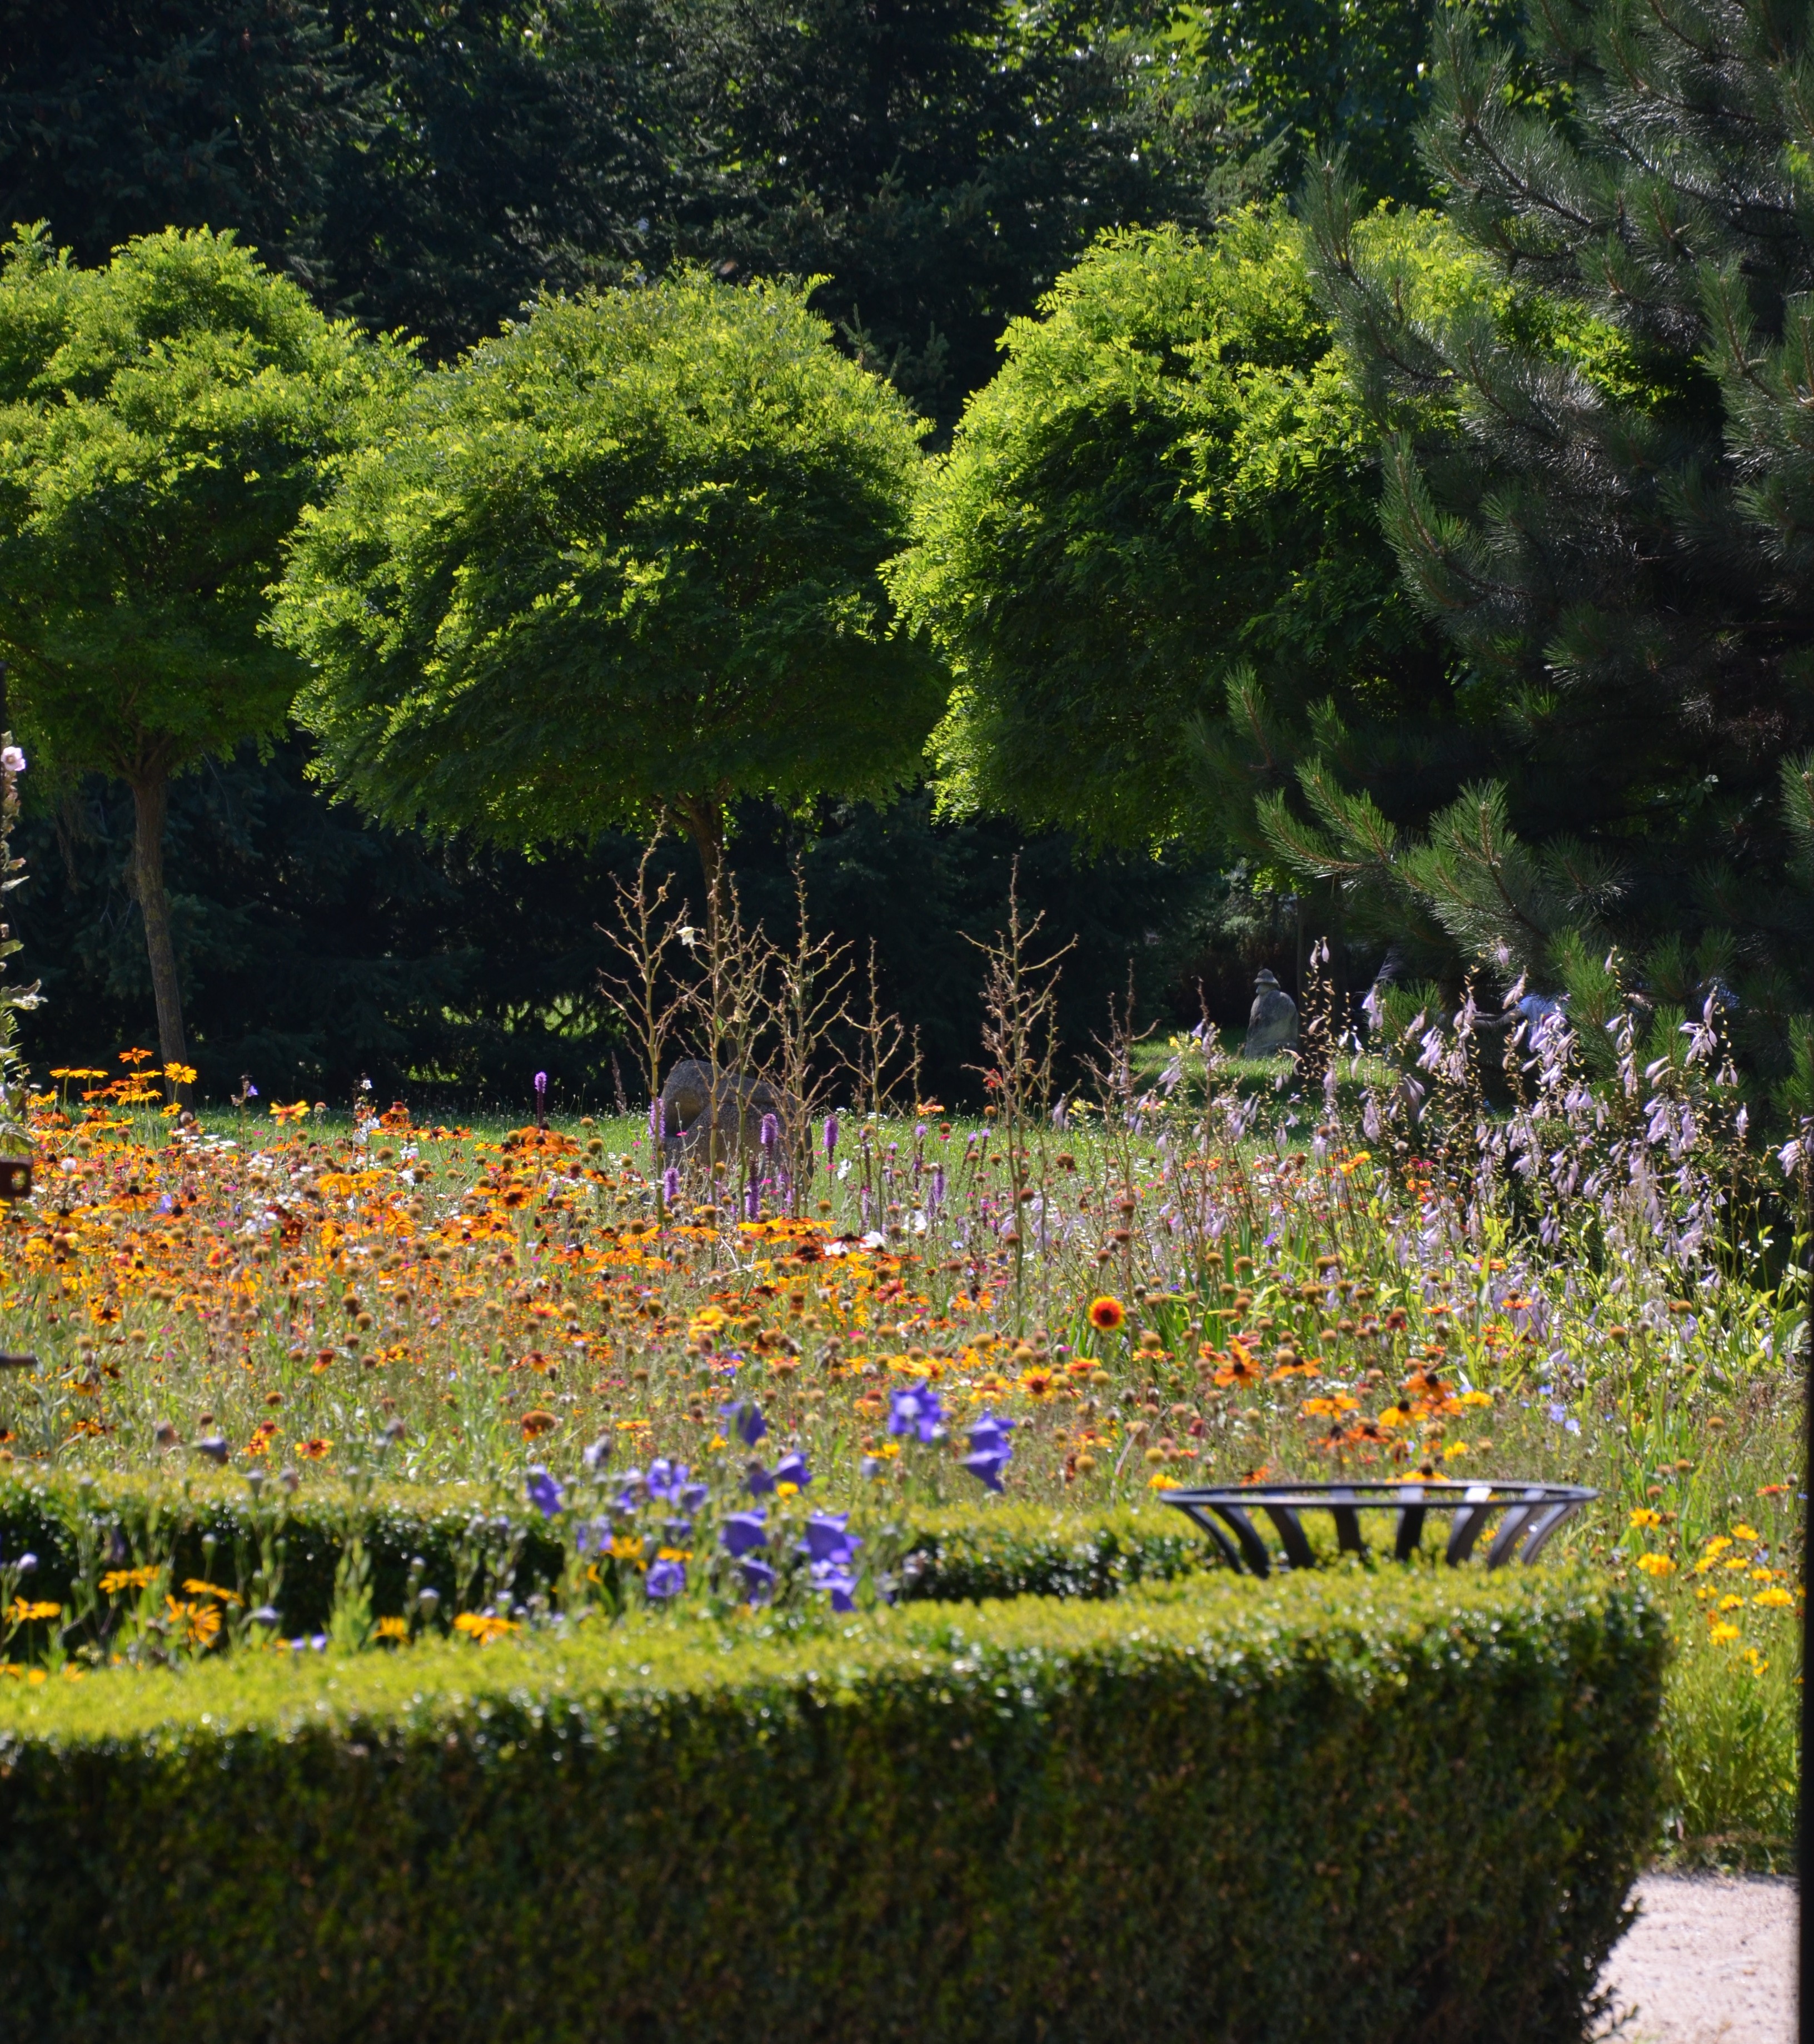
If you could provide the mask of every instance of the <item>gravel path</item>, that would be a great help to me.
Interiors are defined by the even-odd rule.
[[[1615,1992],[1615,2027],[1602,2033],[1623,2044],[1796,2044],[1795,1953],[1797,1919],[1796,1885],[1789,1879],[1652,1876],[1639,1885],[1642,1915],[1611,1958],[1603,1980]]]

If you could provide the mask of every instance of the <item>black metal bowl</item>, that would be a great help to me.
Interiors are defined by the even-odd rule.
[[[1486,1567],[1497,1570],[1515,1557],[1532,1564],[1559,1528],[1600,1494],[1595,1489],[1539,1482],[1452,1482],[1419,1478],[1328,1483],[1270,1483],[1170,1489],[1160,1493],[1163,1502],[1182,1511],[1206,1532],[1230,1567],[1266,1577],[1275,1566],[1275,1557],[1253,1520],[1256,1512],[1270,1520],[1283,1548],[1283,1565],[1299,1570],[1316,1566],[1316,1556],[1298,1515],[1305,1510],[1328,1510],[1333,1516],[1340,1551],[1363,1556],[1370,1552],[1362,1531],[1361,1514],[1370,1511],[1396,1512],[1393,1558],[1406,1562],[1419,1548],[1427,1516],[1432,1512],[1452,1514],[1444,1558],[1451,1566],[1466,1562],[1494,1514],[1502,1515],[1486,1551]]]

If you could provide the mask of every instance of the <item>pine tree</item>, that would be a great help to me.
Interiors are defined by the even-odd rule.
[[[1422,144],[1452,225],[1480,261],[1484,288],[1436,309],[1408,294],[1394,248],[1356,236],[1358,204],[1335,164],[1309,194],[1320,281],[1386,446],[1383,521],[1409,587],[1459,656],[1462,709],[1479,737],[1473,777],[1422,835],[1384,828],[1358,775],[1312,759],[1267,819],[1276,847],[1302,870],[1338,878],[1385,919],[1412,909],[1466,960],[1590,988],[1611,943],[1659,1005],[1736,994],[1739,1028],[1765,1061],[1788,1066],[1793,1013],[1814,997],[1814,947],[1785,939],[1805,878],[1782,771],[1814,737],[1814,431],[1804,398],[1814,376],[1814,13],[1767,0],[1569,0],[1529,15],[1521,53],[1491,44],[1460,10],[1438,21],[1433,110]]]

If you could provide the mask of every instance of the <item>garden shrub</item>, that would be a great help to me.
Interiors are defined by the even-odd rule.
[[[1223,1575],[1103,1599],[911,1606],[809,1628],[648,1621],[351,1655],[247,1651],[187,1667],[0,1684],[0,1975],[10,2033],[97,2044],[564,2040],[1377,2040],[1377,2044],[1578,2038],[1655,1823],[1654,1739],[1665,1633],[1644,1593],[1560,1567],[1513,1573],[1344,1568],[1261,1584]]]
[[[282,1543],[282,1585],[277,1600],[287,1631],[311,1632],[327,1623],[339,1561],[351,1532],[360,1534],[371,1570],[372,1610],[379,1616],[401,1612],[412,1561],[423,1561],[420,1580],[439,1592],[447,1612],[485,1600],[474,1588],[479,1569],[509,1568],[520,1596],[556,1580],[563,1552],[552,1531],[522,1497],[477,1485],[381,1485],[363,1497],[333,1484],[309,1485],[290,1496],[274,1484],[255,1501],[243,1481],[224,1478],[177,1487],[128,1476],[76,1481],[33,1473],[0,1483],[0,1562],[30,1551],[38,1558],[31,1594],[66,1603],[87,1548],[91,1568],[174,1557],[173,1578],[201,1576],[233,1584],[259,1563],[262,1543]],[[1178,1514],[1162,1507],[1086,1512],[978,1501],[942,1510],[875,1506],[873,1518],[897,1526],[903,1558],[895,1573],[899,1595],[906,1599],[949,1600],[1034,1595],[1102,1597],[1137,1581],[1171,1579],[1207,1566],[1208,1542]]]

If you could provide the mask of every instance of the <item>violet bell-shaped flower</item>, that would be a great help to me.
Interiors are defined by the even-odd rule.
[[[814,1515],[806,1522],[800,1549],[814,1563],[850,1563],[856,1549],[865,1544],[861,1538],[848,1532],[848,1512],[839,1513],[824,1512]]]
[[[796,1450],[784,1455],[775,1468],[773,1477],[777,1485],[790,1485],[798,1490],[803,1490],[813,1481],[803,1454]]]
[[[687,1577],[685,1563],[675,1558],[659,1558],[651,1564],[646,1578],[646,1593],[650,1600],[665,1600],[683,1593],[686,1589]]]
[[[759,1408],[752,1402],[739,1402],[728,1408],[726,1414],[732,1434],[746,1447],[754,1448],[765,1438],[769,1431],[767,1423]]]
[[[814,1562],[808,1573],[814,1588],[829,1593],[834,1612],[844,1614],[855,1609],[856,1580],[840,1562]]]
[[[888,1424],[890,1434],[902,1436],[912,1435],[923,1443],[930,1443],[944,1438],[941,1396],[928,1385],[919,1385],[895,1391],[892,1395],[892,1408]]]
[[[771,1565],[753,1556],[747,1556],[738,1563],[746,1593],[753,1605],[765,1602],[773,1593],[776,1581],[776,1571]]]
[[[1011,1455],[1011,1444],[1007,1435],[1015,1423],[988,1414],[972,1429],[970,1437],[971,1454],[964,1458],[962,1466],[992,1492],[999,1493],[1003,1489],[1002,1477]]]
[[[741,1558],[754,1549],[767,1546],[769,1537],[765,1512],[757,1509],[728,1516],[720,1527],[720,1543],[733,1558]]]
[[[565,1508],[566,1496],[562,1487],[545,1467],[535,1465],[527,1470],[527,1494],[529,1503],[537,1509],[545,1519],[551,1518]]]

